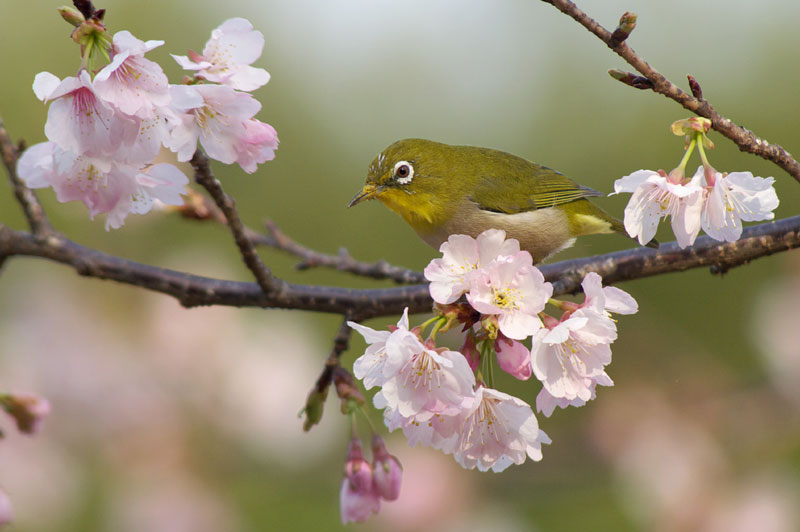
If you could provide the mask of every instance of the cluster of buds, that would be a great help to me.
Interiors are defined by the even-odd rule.
[[[80,200],[89,208],[90,216],[106,213],[106,229],[121,227],[129,213],[143,214],[150,211],[156,200],[168,205],[182,205],[188,179],[175,165],[154,162],[162,147],[172,150],[182,163],[191,159],[199,142],[210,157],[227,164],[237,163],[248,173],[254,172],[258,164],[271,160],[278,145],[277,135],[273,127],[254,118],[262,105],[248,93],[270,80],[266,71],[249,65],[261,55],[265,38],[246,19],[229,19],[213,31],[202,55],[191,53],[200,63],[194,63],[181,56],[174,57],[184,67],[196,72],[194,78],[186,77],[184,85],[171,85],[159,64],[145,58],[146,53],[162,45],[163,41],[141,41],[125,30],[110,35],[102,22],[104,11],[91,9],[86,13],[62,7],[62,16],[75,27],[71,38],[81,45],[81,65],[77,75],[61,79],[46,71],[35,76],[33,91],[39,99],[50,104],[45,130],[48,141],[33,146],[22,155],[18,164],[18,174],[30,188],[53,187],[60,202]],[[93,66],[102,58],[109,63],[96,71]]]
[[[704,149],[714,147],[706,135],[710,128],[710,121],[704,118],[694,117],[672,123],[672,132],[687,139],[686,151],[679,165],[668,173],[664,171],[640,170],[615,181],[615,193],[632,193],[631,198],[625,210],[624,223],[627,233],[644,244],[652,239],[662,218],[671,217],[671,225],[679,246],[683,248],[693,244],[701,228],[713,239],[732,242],[738,240],[742,233],[742,221],[772,220],[779,201],[773,185],[774,178],[755,177],[751,172],[720,173],[709,162]],[[687,177],[685,171],[689,158],[696,147],[703,163],[691,178]]]
[[[443,256],[432,261],[425,270],[438,315],[421,326],[410,329],[407,311],[391,331],[377,331],[354,322],[349,324],[364,337],[368,345],[366,352],[354,362],[354,373],[367,388],[380,387],[374,398],[375,406],[384,410],[384,422],[390,430],[401,429],[411,445],[422,444],[453,455],[457,462],[467,469],[502,471],[508,466],[542,458],[541,446],[550,442],[528,403],[494,388],[494,363],[516,379],[527,380],[534,374],[544,385],[537,399],[537,409],[549,416],[556,406],[580,406],[594,397],[596,385],[613,385],[604,368],[611,360],[610,344],[616,339],[616,324],[609,313],[636,313],[637,304],[629,294],[615,288],[603,287],[599,275],[591,273],[583,280],[585,299],[581,304],[552,299],[552,286],[532,263],[531,256],[501,230],[488,230],[475,239],[464,235],[453,235],[439,248]],[[460,325],[466,336],[460,352],[435,346],[436,333]],[[563,311],[558,318],[544,312],[548,303]],[[431,334],[423,340],[423,331],[432,323]]]
[[[341,516],[343,524],[350,522],[362,522],[367,520],[373,513],[377,513],[380,509],[381,500],[388,501],[394,501],[399,497],[402,480],[402,467],[397,458],[388,452],[383,440],[378,435],[374,435],[372,442],[373,461],[371,465],[364,457],[360,440],[355,436],[350,442],[345,463],[344,474],[340,495]]]

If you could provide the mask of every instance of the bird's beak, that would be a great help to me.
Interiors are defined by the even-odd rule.
[[[361,191],[356,194],[349,203],[348,207],[352,207],[364,201],[368,200],[373,199],[379,194],[383,191],[383,187],[380,187],[370,183],[365,184]]]

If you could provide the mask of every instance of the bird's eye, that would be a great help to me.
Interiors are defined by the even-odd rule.
[[[409,162],[405,161],[400,161],[395,164],[393,172],[397,182],[400,184],[406,184],[410,183],[413,178],[414,174],[413,166]]]

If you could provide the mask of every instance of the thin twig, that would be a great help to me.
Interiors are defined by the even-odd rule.
[[[29,226],[34,234],[41,235],[52,233],[53,229],[35,193],[26,187],[24,183],[20,180],[16,171],[16,165],[18,158],[18,150],[10,138],[0,116],[0,153],[16,198],[23,210]]]
[[[712,128],[728,138],[738,146],[740,150],[757,155],[776,164],[800,182],[800,164],[784,148],[777,144],[772,144],[758,137],[749,130],[737,125],[714,110],[710,103],[705,99],[687,94],[652,67],[642,58],[624,41],[617,43],[610,32],[584,12],[569,0],[541,0],[546,3],[551,4],[583,26],[601,40],[636,70],[652,83],[652,90],[675,101],[691,112],[711,120]],[[626,83],[629,78],[621,79],[616,74],[614,77]]]
[[[345,248],[341,248],[338,255],[331,255],[318,252],[297,242],[281,231],[273,221],[266,220],[265,225],[269,234],[265,235],[253,232],[248,232],[248,236],[256,245],[265,245],[288,253],[303,259],[295,266],[299,271],[317,267],[331,268],[336,270],[374,279],[390,279],[401,284],[410,284],[425,283],[425,278],[421,273],[408,269],[392,265],[383,260],[372,263],[361,262],[354,259]]]
[[[400,284],[416,284],[425,282],[424,276],[419,272],[393,265],[383,260],[372,263],[361,262],[352,258],[345,248],[341,248],[338,255],[321,253],[299,243],[287,235],[271,220],[264,221],[268,234],[263,234],[244,226],[244,234],[255,245],[267,246],[303,259],[294,266],[298,271],[319,267],[329,268],[356,275],[380,280],[390,279]],[[184,205],[176,208],[177,212],[189,219],[204,221],[210,220],[223,224],[227,223],[225,216],[209,198],[200,194],[190,192]]]
[[[213,175],[210,169],[207,157],[198,149],[191,160],[191,164],[195,171],[195,180],[208,191],[214,201],[224,215],[245,263],[255,277],[258,284],[264,292],[270,293],[280,289],[282,282],[274,277],[268,267],[262,261],[253,244],[245,234],[245,229],[236,209],[234,200],[224,192],[219,181]]]
[[[266,293],[255,283],[228,281],[197,276],[129,261],[88,248],[56,235],[43,239],[21,231],[16,231],[0,224],[0,256],[36,256],[71,266],[81,275],[120,282],[173,296],[186,307],[213,305],[294,309],[350,315],[354,322],[376,317],[399,315],[406,306],[411,313],[430,312],[432,305],[427,284],[411,285],[381,289],[352,289],[282,283],[280,291]],[[722,244],[706,236],[699,237],[693,246],[682,250],[674,243],[662,244],[658,251],[648,248],[639,248],[598,256],[544,265],[541,269],[549,281],[554,282],[554,295],[577,292],[585,274],[593,270],[603,276],[604,284],[616,284],[624,281],[706,266],[720,273],[758,258],[800,247],[800,216],[744,228],[741,240]]]

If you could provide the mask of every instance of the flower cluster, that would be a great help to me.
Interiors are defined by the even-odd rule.
[[[610,313],[631,314],[638,310],[635,300],[622,290],[602,286],[600,275],[591,272],[583,280],[584,302],[575,303],[551,299],[553,287],[532,263],[531,256],[501,230],[488,230],[475,239],[464,235],[452,235],[441,247],[442,257],[433,260],[425,270],[438,315],[419,327],[409,328],[408,310],[391,331],[378,331],[353,322],[348,323],[366,339],[367,351],[354,362],[354,373],[367,388],[380,387],[373,400],[376,407],[384,410],[384,422],[390,430],[401,429],[411,445],[422,444],[453,455],[457,462],[467,469],[502,471],[512,464],[521,464],[529,457],[536,462],[542,458],[541,446],[550,442],[529,404],[494,387],[493,363],[517,379],[526,380],[535,375],[544,385],[536,401],[538,410],[550,416],[555,407],[580,406],[594,397],[596,385],[613,385],[604,368],[611,360],[610,344],[616,339],[616,324]],[[466,337],[459,352],[435,346],[436,333],[461,324]],[[559,319],[544,312],[548,303],[562,310]],[[432,322],[431,334],[423,340],[423,331]]]
[[[681,249],[693,244],[701,229],[716,241],[737,241],[742,233],[742,221],[760,221],[773,219],[779,201],[773,185],[774,178],[755,177],[751,172],[720,173],[711,166],[702,147],[714,147],[705,136],[711,122],[702,118],[693,118],[676,122],[672,128],[676,134],[687,135],[690,140],[685,154],[679,166],[668,173],[664,171],[639,170],[616,181],[614,193],[632,193],[631,198],[625,210],[624,225],[629,235],[637,238],[642,245],[648,243],[655,235],[659,221],[670,216],[672,228]],[[691,178],[685,177],[685,168],[689,157],[696,146],[703,162]]]
[[[18,175],[32,188],[53,187],[60,202],[80,200],[89,208],[91,218],[105,212],[107,229],[120,227],[129,213],[143,214],[150,211],[156,199],[168,205],[181,205],[188,179],[175,165],[154,162],[162,147],[175,151],[180,162],[188,161],[196,150],[198,140],[210,157],[228,164],[236,162],[248,173],[255,172],[256,165],[272,159],[278,143],[275,129],[253,118],[262,105],[249,94],[239,90],[252,90],[266,83],[269,77],[265,70],[249,66],[261,53],[264,42],[263,35],[242,18],[228,20],[215,30],[205,48],[202,62],[189,64],[179,57],[175,57],[183,66],[197,71],[196,79],[187,79],[190,85],[170,85],[161,67],[145,57],[146,53],[162,45],[163,41],[141,41],[127,31],[119,31],[111,38],[101,22],[94,19],[86,20],[76,11],[69,20],[77,26],[72,37],[81,43],[84,54],[81,68],[77,75],[61,79],[48,72],[38,73],[32,85],[38,99],[50,103],[45,130],[48,141],[33,146],[22,155],[18,164]],[[99,48],[110,61],[93,75],[90,65]],[[220,84],[200,83],[207,80]]]
[[[341,516],[343,524],[350,522],[363,522],[380,509],[380,500],[393,501],[399,497],[402,480],[402,467],[396,457],[388,453],[382,438],[375,435],[372,442],[373,460],[372,465],[365,460],[360,441],[356,436],[350,442],[344,470],[344,476],[340,493],[340,502]]]

